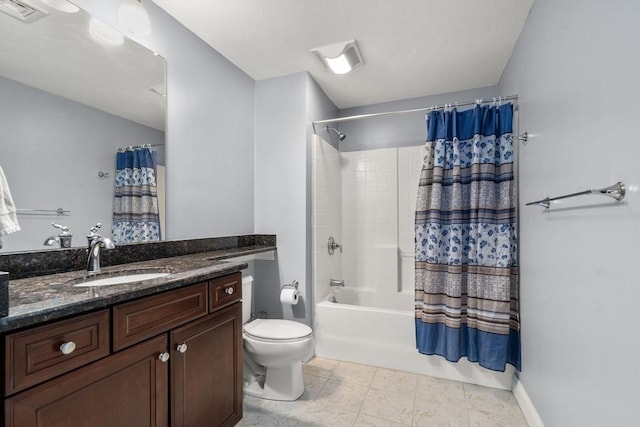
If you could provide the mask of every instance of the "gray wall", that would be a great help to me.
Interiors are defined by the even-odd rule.
[[[553,1],[537,0],[534,5],[499,85],[501,93],[518,93],[520,97],[520,129],[533,135],[527,144],[520,144],[521,294],[523,361],[522,383],[546,426],[637,426],[640,415],[638,396],[640,344],[638,333],[640,326],[637,303],[640,299],[638,264],[640,257],[640,166],[640,145],[635,127],[640,120],[640,29],[640,1]],[[539,207],[524,207],[523,203],[543,198],[612,184],[619,180],[624,181],[630,191],[622,204],[603,198],[580,198],[567,200],[547,212]]]
[[[152,30],[149,36],[135,38],[138,42],[163,56],[167,61],[167,112],[166,145],[167,201],[167,238],[172,239],[253,233],[254,197],[254,83],[252,79],[179,23],[150,0],[142,0],[150,16]],[[116,11],[119,1],[78,0],[77,4],[110,25],[117,27]]]
[[[255,156],[255,233],[276,233],[278,241],[277,263],[256,263],[256,281],[254,285],[254,306],[256,311],[267,311],[269,317],[301,320],[310,323],[306,316],[309,304],[306,279],[305,239],[306,233],[306,148],[305,144],[306,98],[306,73],[298,73],[287,76],[257,81],[255,91],[255,125],[256,133]],[[299,281],[302,300],[295,306],[283,306],[279,300],[280,285],[294,281]]]
[[[278,234],[278,263],[256,262],[255,269],[256,275],[254,307],[256,311],[267,311],[269,316],[299,320],[311,325],[312,300],[311,277],[311,198],[310,189],[311,177],[309,157],[311,134],[311,121],[336,116],[338,110],[306,72],[256,82],[256,110],[255,221],[255,233],[268,232]],[[283,306],[279,300],[280,286],[298,279],[303,300],[296,306]]]
[[[6,175],[16,206],[22,209],[56,209],[61,207],[72,212],[62,217],[54,215],[18,215],[21,231],[3,238],[3,252],[45,249],[43,242],[49,236],[59,234],[51,225],[52,221],[68,226],[73,236],[73,246],[85,246],[89,228],[99,222],[103,223],[103,235],[110,235],[112,218],[113,188],[113,179],[115,171],[115,155],[118,147],[145,144],[164,144],[164,133],[82,104],[0,77],[0,163]],[[110,178],[98,179],[97,174],[99,170],[111,172]]]
[[[348,137],[339,143],[340,151],[356,151],[366,149],[370,149],[411,146],[424,144],[426,136],[425,111],[342,122],[336,125]],[[512,95],[499,92],[496,86],[396,101],[341,110],[340,117],[365,114],[420,108],[454,102],[464,102],[480,98],[491,99],[490,97]],[[320,136],[327,140],[327,132],[318,127]],[[330,135],[333,142],[337,142],[336,133],[331,131]]]

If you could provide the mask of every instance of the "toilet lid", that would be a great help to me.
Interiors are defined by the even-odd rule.
[[[312,333],[312,329],[308,326],[299,322],[286,320],[274,319],[256,319],[244,326],[244,332],[251,336],[258,338],[272,340],[288,340],[309,337]]]

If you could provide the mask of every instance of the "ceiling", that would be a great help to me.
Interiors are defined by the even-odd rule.
[[[40,0],[26,0],[23,2],[44,12],[43,17],[32,22],[23,22],[4,13],[0,13],[0,75],[21,83],[107,112],[159,130],[164,130],[164,97],[156,92],[164,92],[164,59],[129,39],[125,39],[123,44],[118,46],[105,46],[90,36],[88,29],[91,16],[82,10],[77,13],[63,13]]]
[[[499,80],[521,31],[534,0],[153,0],[158,5],[254,79],[259,80],[305,71],[310,73],[338,108],[344,108],[495,85]],[[366,64],[345,75],[334,75],[325,69],[320,60],[310,53],[310,49],[356,38]]]

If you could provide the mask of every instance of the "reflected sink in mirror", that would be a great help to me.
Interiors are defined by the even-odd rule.
[[[171,274],[173,272],[168,269],[144,269],[146,270],[101,273],[74,280],[70,283],[75,287],[95,287],[117,285],[141,282],[165,277]]]

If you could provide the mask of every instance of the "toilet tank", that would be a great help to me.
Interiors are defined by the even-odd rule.
[[[252,287],[254,279],[251,275],[246,275],[248,276],[243,276],[242,283],[242,294],[243,298],[242,300],[243,320],[243,324],[249,321],[251,316],[252,302]]]

